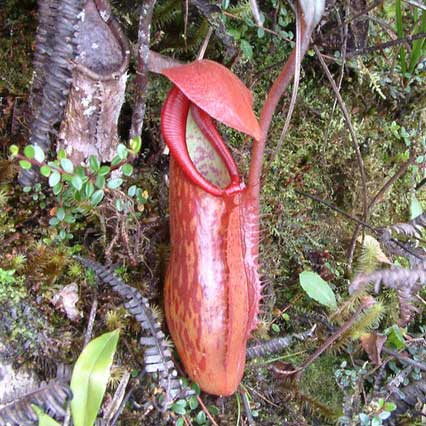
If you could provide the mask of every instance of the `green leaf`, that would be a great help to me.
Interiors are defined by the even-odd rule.
[[[114,157],[111,162],[111,166],[117,166],[121,161],[120,157],[117,155],[115,156]]]
[[[52,188],[54,195],[57,195],[62,191],[63,187],[62,183],[59,183],[57,184]]]
[[[108,188],[112,189],[116,189],[120,187],[123,182],[123,179],[119,178],[113,178],[115,179],[110,179],[107,184]]]
[[[98,172],[98,175],[103,176],[107,175],[110,171],[110,167],[105,165],[103,166],[101,166]]]
[[[423,53],[424,49],[425,38],[421,38],[423,39],[414,40],[412,44],[412,49],[410,58],[409,71],[411,73],[413,73],[420,60]],[[424,9],[422,12],[420,24],[417,27],[415,34],[424,33],[426,32],[426,12]]]
[[[101,189],[105,187],[105,180],[104,176],[97,175],[99,176],[96,177],[95,184],[96,187]]]
[[[31,163],[25,160],[20,160],[19,163],[20,167],[25,170],[28,170],[32,168]]]
[[[73,187],[77,190],[81,190],[82,186],[83,186],[83,182],[80,176],[74,175],[72,178],[71,183]]]
[[[247,40],[243,39],[240,41],[240,45],[243,55],[249,60],[253,58],[253,49],[249,42]]]
[[[130,164],[124,164],[121,169],[123,174],[126,176],[131,176],[133,172],[133,166]]]
[[[65,212],[64,208],[60,207],[59,207],[56,212],[56,216],[61,222],[65,217]]]
[[[24,155],[29,159],[33,159],[35,155],[35,151],[33,146],[31,145],[27,145],[24,149]]]
[[[91,197],[91,204],[94,206],[98,205],[102,200],[104,196],[104,191],[100,189],[100,190],[95,191]]]
[[[71,410],[74,426],[92,426],[95,421],[103,399],[109,377],[110,377],[110,371],[119,336],[119,330],[104,334],[94,339],[84,348],[77,361],[74,367],[70,386],[74,396],[71,402]]]
[[[137,186],[135,185],[133,185],[129,187],[128,191],[128,195],[129,197],[133,197],[135,196],[137,191]]]
[[[197,399],[196,396],[193,396],[188,399],[188,403],[191,410],[193,410],[198,407],[199,404]]]
[[[60,149],[57,154],[57,158],[60,160],[66,158],[66,153],[64,149]]]
[[[186,408],[185,410],[186,405],[186,401],[184,400],[179,400],[172,404],[171,408],[174,413],[181,415],[185,415],[186,413]]]
[[[405,345],[405,340],[401,331],[401,330],[398,325],[394,324],[394,325],[386,330],[386,333],[388,337],[386,343],[398,350],[401,350],[405,348],[406,344]]]
[[[91,155],[89,158],[89,167],[92,172],[96,172],[98,171],[100,167],[100,163],[98,159],[95,155]]]
[[[117,147],[117,155],[121,158],[119,159],[124,160],[126,159],[128,155],[128,151],[127,147],[123,144],[119,144]]]
[[[176,422],[176,426],[184,426],[185,422],[184,424],[184,421],[182,417],[179,417]]]
[[[16,145],[11,145],[9,148],[10,153],[14,158],[19,152],[19,147]]]
[[[410,220],[412,220],[416,218],[418,216],[423,213],[423,211],[420,203],[414,194],[413,194],[411,198],[410,209]]]
[[[36,145],[33,146],[34,150],[34,157],[37,161],[41,163],[42,162],[45,160],[45,154],[43,150],[42,150],[40,146]]]
[[[130,141],[130,149],[136,153],[136,155],[140,151],[142,143],[141,138],[140,136],[134,136]]]
[[[89,198],[91,197],[94,192],[95,189],[93,183],[91,182],[87,182],[84,187],[84,192],[86,197]]]
[[[56,217],[52,217],[49,221],[49,225],[55,227],[53,226],[57,226],[60,222],[58,218]]]
[[[62,158],[60,162],[62,168],[65,172],[70,174],[73,173],[74,169],[74,166],[70,159],[64,158]]]
[[[204,425],[205,424],[207,419],[205,414],[204,411],[199,411],[195,419],[196,423],[200,425]]]
[[[59,423],[43,411],[42,409],[37,406],[33,404],[31,404],[31,406],[33,410],[36,414],[38,418],[38,426],[60,426],[60,423]]]
[[[336,299],[333,291],[330,287],[328,283],[322,279],[319,275],[313,272],[305,271],[299,275],[299,280],[302,287],[309,297],[326,306],[332,309],[337,309],[337,304]]]
[[[48,177],[49,177],[51,172],[51,168],[49,166],[45,165],[41,166],[43,167],[40,167],[40,172],[43,176]]]
[[[60,181],[61,180],[61,176],[59,172],[57,171],[53,171],[49,178],[49,186],[52,187],[56,186]]]

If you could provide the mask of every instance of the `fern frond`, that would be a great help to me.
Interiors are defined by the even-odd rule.
[[[422,234],[422,230],[426,227],[426,212],[421,214],[414,219],[406,223],[398,223],[393,225],[386,228],[385,229],[391,232],[394,232],[398,234],[402,234],[409,237],[414,237],[421,238]]]
[[[251,7],[250,2],[249,0],[243,0],[235,5],[231,6],[226,10],[233,15],[234,15],[241,19],[252,18],[252,11]]]
[[[38,417],[32,408],[32,404],[41,408],[50,415],[58,419],[63,419],[66,414],[65,405],[68,400],[72,398],[72,393],[68,385],[62,382],[53,380],[44,386],[13,401],[8,403],[2,408],[0,408],[0,426],[18,426],[31,424],[38,425]]]
[[[374,283],[375,291],[378,292],[381,285],[396,290],[398,296],[400,307],[400,316],[399,325],[404,326],[410,321],[413,314],[417,310],[414,304],[416,295],[422,286],[426,284],[426,268],[420,268],[407,269],[399,268],[392,268],[394,269],[381,270],[368,274],[360,274],[355,277],[349,288],[350,292],[353,293],[365,287],[370,283]]]
[[[91,260],[76,255],[76,259],[80,261],[84,266],[93,270],[100,280],[108,284],[125,300],[124,305],[129,312],[140,324],[142,329],[150,335],[142,338],[141,336],[140,343],[144,348],[144,369],[148,374],[158,373],[160,386],[165,390],[166,394],[164,401],[162,403],[162,409],[166,410],[176,397],[190,393],[190,390],[184,389],[180,381],[177,377],[177,373],[171,355],[170,346],[161,328],[160,324],[151,309],[148,300],[141,295],[136,289],[126,284],[115,274],[113,270]]]

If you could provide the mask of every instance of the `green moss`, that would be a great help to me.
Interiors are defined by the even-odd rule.
[[[340,360],[336,357],[329,354],[324,354],[315,362],[309,366],[303,374],[300,384],[300,388],[303,393],[313,398],[327,407],[333,412],[340,413],[342,409],[343,395],[335,380],[334,375],[335,370],[339,367]]]

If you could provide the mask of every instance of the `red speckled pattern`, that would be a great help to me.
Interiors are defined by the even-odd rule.
[[[211,195],[192,183],[172,157],[170,169],[170,209],[171,255],[165,286],[165,304],[168,327],[187,373],[206,392],[218,395],[229,395],[235,392],[242,378],[245,362],[246,343],[250,332],[255,324],[260,291],[257,275],[257,262],[250,249],[250,243],[245,240],[251,236],[251,229],[257,229],[256,224],[249,224],[244,218],[243,191],[229,196],[219,197]],[[257,222],[257,216],[252,218]]]
[[[232,72],[222,65],[209,60],[199,60],[189,64],[176,67],[163,69],[161,73],[166,76],[184,93],[186,97],[212,117],[235,129],[245,133],[258,140],[261,135],[260,126],[253,112],[253,98],[251,93],[245,86]]]

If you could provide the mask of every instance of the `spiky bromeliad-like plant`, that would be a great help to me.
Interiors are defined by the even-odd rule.
[[[272,117],[278,102],[294,75],[297,84],[300,62],[308,47],[312,32],[322,13],[324,5],[323,1],[301,0],[296,8],[297,28],[297,40],[294,50],[271,89],[263,107],[259,124],[252,110],[252,95],[242,82],[223,66],[207,60],[197,61],[191,64],[163,70],[163,74],[174,83],[162,110],[162,133],[171,153],[170,176],[170,206],[171,256],[165,283],[165,307],[168,326],[187,373],[204,391],[219,395],[229,395],[235,392],[243,375],[247,340],[256,323],[261,290],[258,272],[259,232],[259,203],[261,172],[265,145]],[[254,138],[248,184],[244,185],[234,161],[215,126],[213,118]]]

